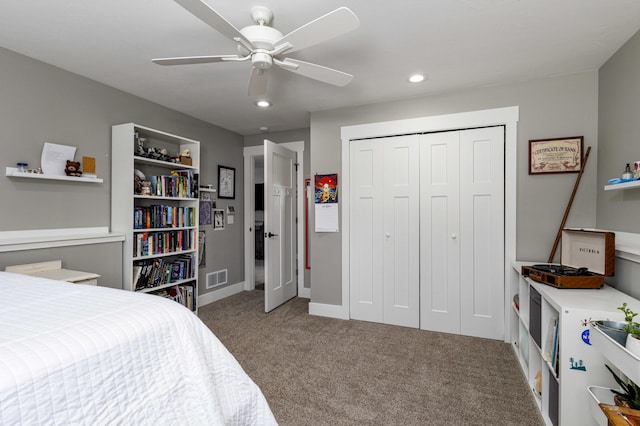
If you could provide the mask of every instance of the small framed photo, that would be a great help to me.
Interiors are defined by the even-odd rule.
[[[533,140],[529,140],[529,174],[572,173],[579,173],[583,165],[583,136],[575,136],[573,137],[557,138]]]
[[[214,209],[213,212],[213,229],[216,230],[224,230],[224,209]]]
[[[224,166],[218,165],[218,198],[227,199],[235,199],[235,168]]]

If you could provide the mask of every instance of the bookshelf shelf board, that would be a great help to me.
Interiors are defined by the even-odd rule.
[[[98,183],[103,183],[103,178],[78,177],[57,175],[39,174],[38,173],[20,172],[16,167],[6,167],[6,176],[11,177],[32,179],[49,180],[66,181],[75,182]]]
[[[145,256],[133,257],[133,261],[137,261],[141,260],[152,259],[162,257],[172,256],[176,255],[192,253],[198,251],[195,249],[192,250],[188,250],[176,251],[165,253],[161,253],[150,255]]]
[[[176,197],[156,196],[138,195],[134,195],[135,200],[136,199],[140,199],[161,200],[170,200],[191,201],[196,201],[199,199],[198,198]]]
[[[217,190],[212,188],[200,187],[199,190],[201,192],[207,192],[216,193],[217,191]]]
[[[180,163],[176,163],[165,161],[153,159],[145,157],[138,156],[134,156],[134,161],[137,163],[154,165],[162,167],[169,168],[185,170],[189,169],[193,170],[197,170],[197,167]]]
[[[168,232],[172,231],[191,230],[198,228],[194,226],[190,226],[192,227],[184,227],[162,228],[137,228],[133,230],[134,233],[155,232]]]
[[[640,188],[640,180],[634,180],[636,181],[632,181],[616,184],[606,185],[604,188],[605,191],[612,190],[620,190],[636,188]]]
[[[138,290],[135,292],[142,293],[150,293],[164,289],[173,287],[176,286],[196,281],[195,280],[195,278],[190,278],[160,285],[155,287],[140,289],[142,290]]]

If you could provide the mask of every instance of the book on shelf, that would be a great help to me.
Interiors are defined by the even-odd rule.
[[[552,358],[554,351],[554,340],[556,339],[558,320],[557,316],[549,318],[547,330],[544,344],[542,348],[542,356],[544,360],[548,362],[552,362]]]
[[[552,353],[551,364],[557,376],[558,372],[558,367],[559,349],[558,344],[559,346],[559,325],[557,319],[556,322],[556,326],[554,331],[553,348]]]

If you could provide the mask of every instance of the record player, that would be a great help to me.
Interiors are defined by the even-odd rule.
[[[543,283],[559,288],[601,288],[604,283],[604,276],[614,276],[615,260],[615,234],[611,232],[594,230],[572,229],[568,228],[562,231],[561,264],[539,264],[522,266],[522,275]]]

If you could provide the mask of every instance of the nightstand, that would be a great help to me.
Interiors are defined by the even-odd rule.
[[[46,278],[56,280],[65,281],[78,284],[97,285],[97,279],[101,276],[94,273],[63,269],[61,260],[52,261],[28,264],[21,265],[7,266],[5,269],[6,272],[10,272]]]

